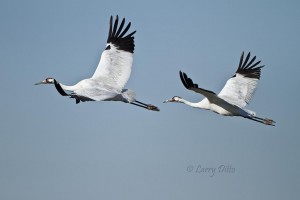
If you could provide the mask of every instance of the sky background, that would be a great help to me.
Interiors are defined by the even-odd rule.
[[[299,116],[300,56],[300,1],[237,1],[168,1],[154,0],[146,2],[138,1],[83,1],[53,0],[49,1],[31,0],[0,0],[0,88],[2,92],[0,98],[0,199],[7,200],[79,200],[83,199],[128,200],[177,200],[222,199],[239,200],[268,199],[277,200],[286,199],[295,200],[300,198]],[[134,62],[131,77],[126,87],[136,91],[138,100],[158,106],[162,111],[154,112],[120,102],[89,102],[76,105],[75,101],[59,95],[53,85],[37,86],[32,85],[47,77],[53,77],[67,85],[72,85],[93,74],[105,45],[108,33],[109,17],[118,15],[132,22],[131,31],[136,30]],[[238,117],[224,117],[208,111],[194,109],[182,104],[162,104],[164,100],[177,95],[194,102],[200,101],[203,97],[184,88],[178,74],[179,70],[186,72],[200,87],[217,92],[221,90],[227,79],[235,73],[242,51],[250,52],[265,65],[257,91],[248,108],[255,111],[258,116],[272,118],[277,122],[275,128]],[[227,166],[229,171],[201,172],[202,168],[218,168],[222,165]]]

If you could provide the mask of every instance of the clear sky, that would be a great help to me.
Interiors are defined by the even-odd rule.
[[[1,90],[0,109],[0,200],[79,200],[83,199],[128,200],[177,200],[222,199],[239,200],[268,199],[277,200],[286,199],[295,200],[300,198],[299,120],[300,112],[299,80],[300,36],[300,1],[237,1],[170,1],[154,0],[146,2],[138,1],[81,1],[53,0],[49,1],[31,0],[0,0],[0,86]],[[137,93],[138,100],[156,105],[160,108],[161,112],[154,112],[120,102],[92,102],[75,104],[75,100],[60,96],[52,85],[34,86],[36,82],[50,76],[67,85],[72,85],[93,74],[105,45],[108,32],[109,16],[118,15],[132,22],[132,30],[136,30],[133,72],[127,86]],[[259,86],[248,108],[255,111],[258,116],[272,118],[277,122],[275,128],[237,117],[224,117],[208,111],[194,109],[182,104],[162,104],[163,101],[176,95],[197,103],[203,97],[184,88],[178,74],[179,70],[186,72],[200,87],[219,92],[228,78],[235,72],[242,51],[250,52],[265,64]],[[227,170],[219,170],[225,165]]]

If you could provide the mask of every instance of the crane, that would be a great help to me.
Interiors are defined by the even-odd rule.
[[[184,72],[179,71],[180,78],[182,82],[186,89],[190,90],[203,95],[205,97],[202,101],[195,103],[190,102],[178,96],[174,96],[174,97],[163,102],[165,103],[170,102],[174,102],[183,103],[187,105],[192,107],[201,109],[210,110],[218,114],[225,116],[239,116],[262,123],[266,125],[274,126],[275,121],[271,119],[267,118],[263,118],[257,117],[255,112],[250,110],[245,109],[245,107],[250,101],[255,91],[259,78],[260,80],[261,70],[264,66],[258,66],[261,61],[254,62],[257,56],[254,56],[249,62],[250,56],[250,51],[244,61],[244,51],[241,56],[237,71],[227,82],[219,94],[213,92],[199,87]]]
[[[124,17],[119,26],[118,25],[119,19],[117,15],[113,24],[113,16],[110,17],[109,30],[106,47],[104,51],[102,52],[100,61],[92,77],[87,79],[83,79],[73,86],[64,85],[53,78],[48,78],[35,84],[35,85],[46,84],[54,84],[58,92],[63,96],[68,96],[75,99],[77,104],[81,102],[92,101],[119,101],[132,104],[149,110],[159,111],[159,108],[153,105],[143,103],[137,100],[134,92],[128,89],[124,89],[124,87],[130,77],[132,66],[134,49],[135,45],[133,35],[137,32],[135,31],[128,34],[127,33],[131,25],[130,21],[124,29],[125,21]]]

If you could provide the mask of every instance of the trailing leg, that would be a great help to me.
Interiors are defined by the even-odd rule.
[[[159,111],[159,108],[155,106],[150,104],[146,104],[136,100],[137,101],[130,103],[133,105],[135,105],[146,109],[155,111]]]

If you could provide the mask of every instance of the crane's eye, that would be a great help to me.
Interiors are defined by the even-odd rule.
[[[47,78],[46,81],[48,83],[53,83],[53,78]]]
[[[173,101],[174,101],[178,102],[180,98],[181,97],[175,96],[173,97]]]

